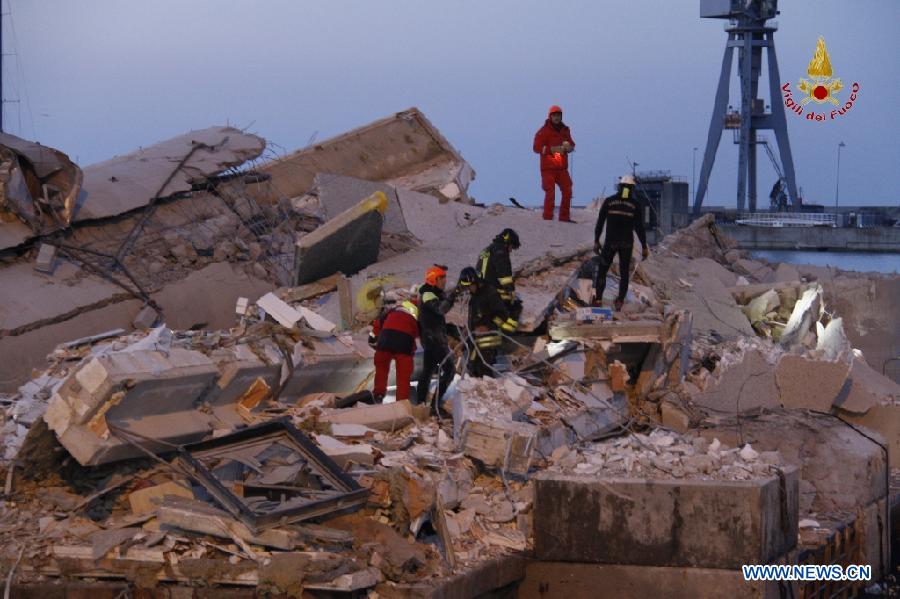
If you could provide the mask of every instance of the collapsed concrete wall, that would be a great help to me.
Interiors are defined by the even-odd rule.
[[[317,173],[350,176],[365,180],[382,182],[406,189],[430,194],[446,200],[467,200],[466,191],[475,174],[458,152],[416,107],[406,110],[297,151],[289,155],[263,165],[260,171],[272,176],[272,185],[279,194],[289,197],[301,196],[312,188]]]

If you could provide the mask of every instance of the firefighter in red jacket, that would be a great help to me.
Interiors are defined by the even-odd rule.
[[[572,194],[572,181],[568,171],[568,153],[574,151],[575,145],[568,127],[562,121],[562,109],[555,105],[550,107],[547,120],[534,137],[533,151],[540,155],[540,167],[542,182],[542,188],[545,192],[543,214],[544,220],[552,220],[555,206],[555,187],[559,185],[562,195],[559,213],[559,222],[573,222],[570,218],[570,205]]]
[[[375,379],[373,393],[376,403],[381,403],[386,394],[391,361],[396,363],[396,401],[407,400],[410,396],[410,381],[414,367],[414,356],[416,349],[415,339],[419,336],[418,319],[418,308],[413,302],[406,300],[389,309],[373,323],[373,334],[377,337],[374,360],[375,368]]]

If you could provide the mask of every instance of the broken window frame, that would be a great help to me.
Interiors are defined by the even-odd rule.
[[[335,513],[348,513],[362,507],[368,499],[369,490],[361,486],[350,476],[342,471],[335,462],[304,434],[290,423],[289,418],[282,418],[243,429],[224,436],[179,447],[175,463],[185,469],[195,481],[202,485],[225,510],[248,526],[255,533],[265,529]],[[215,476],[199,459],[214,456],[220,451],[227,452],[251,443],[256,444],[267,440],[288,442],[308,461],[313,470],[337,490],[338,495],[317,500],[303,506],[279,509],[264,513],[254,511],[222,483]]]

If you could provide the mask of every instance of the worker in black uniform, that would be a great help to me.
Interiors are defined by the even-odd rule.
[[[517,320],[521,314],[522,308],[522,302],[516,295],[510,256],[511,252],[519,248],[520,242],[518,234],[512,228],[506,228],[497,235],[489,246],[480,253],[476,267],[476,271],[482,280],[496,289],[510,316]]]
[[[599,263],[594,275],[593,285],[595,290],[594,305],[602,306],[602,298],[606,283],[606,277],[614,256],[618,253],[620,278],[618,297],[614,303],[615,311],[621,310],[627,293],[630,274],[630,265],[633,247],[633,233],[637,234],[642,247],[642,255],[645,260],[649,255],[643,219],[643,210],[634,193],[635,181],[632,175],[626,175],[620,178],[617,193],[605,199],[600,210],[595,228],[594,243],[594,252],[599,255]],[[599,240],[605,223],[606,235],[602,250]]]
[[[437,371],[439,375],[438,385],[432,408],[437,413],[441,413],[441,401],[455,374],[455,360],[448,343],[446,315],[454,304],[460,292],[459,286],[455,287],[449,294],[445,294],[447,267],[442,265],[434,265],[426,271],[425,282],[419,289],[419,325],[421,342],[424,350],[422,370],[419,377],[417,387],[417,404],[426,403],[432,375]]]
[[[482,279],[474,268],[466,266],[460,274],[459,287],[469,293],[468,326],[471,338],[466,340],[470,351],[468,367],[470,375],[480,377],[493,375],[492,366],[495,362],[497,353],[502,343],[502,338],[498,331],[502,331],[507,334],[515,332],[518,326],[517,320],[510,315],[496,288]]]

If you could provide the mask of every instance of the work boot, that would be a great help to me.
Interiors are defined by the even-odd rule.
[[[376,404],[382,404],[385,396],[385,394],[376,394],[372,393],[375,405]]]
[[[364,390],[342,397],[336,397],[334,405],[337,408],[346,408],[351,407],[358,403],[372,404],[376,402],[376,398],[370,390]]]
[[[617,298],[614,302],[614,310],[619,313],[622,309],[624,302],[622,299]]]

